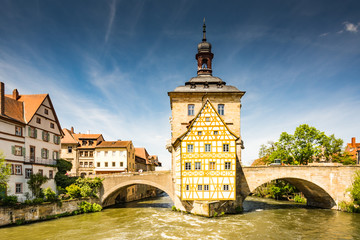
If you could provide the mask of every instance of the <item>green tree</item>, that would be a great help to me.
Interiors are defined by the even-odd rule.
[[[78,177],[71,177],[67,176],[67,171],[70,171],[72,168],[72,163],[69,162],[63,159],[59,159],[58,161],[57,159],[57,164],[56,166],[58,170],[55,176],[55,181],[57,186],[62,188],[64,189],[72,184],[74,184],[77,178]]]
[[[35,196],[37,198],[41,198],[42,196],[42,191],[41,186],[48,181],[48,178],[39,173],[35,174],[32,174],[30,177],[30,178],[27,183],[28,183],[29,188],[32,192],[34,197]]]
[[[318,130],[317,129],[306,124],[302,124],[296,128],[293,135],[286,132],[281,133],[279,141],[274,143],[268,144],[271,146],[262,145],[259,152],[259,157],[267,158],[267,162],[274,162],[275,159],[281,159],[285,164],[294,165],[306,165],[316,159],[323,157],[330,162],[333,158],[341,153],[341,148],[344,140],[336,139],[334,135],[326,136],[325,133]]]
[[[8,165],[6,165],[5,158],[1,152],[0,153],[0,199],[6,195],[7,184],[11,171],[10,166]]]

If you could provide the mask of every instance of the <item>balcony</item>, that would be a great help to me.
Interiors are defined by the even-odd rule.
[[[50,165],[51,165],[55,166],[57,162],[56,160],[50,159],[45,159],[38,157],[33,158],[27,157],[25,157],[24,160],[25,163],[32,164]]]

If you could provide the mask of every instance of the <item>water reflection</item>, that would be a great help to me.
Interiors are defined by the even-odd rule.
[[[262,239],[360,239],[360,215],[343,213],[331,210],[315,209],[301,205],[265,199],[248,198],[244,205],[244,214],[230,215],[218,218],[207,218],[171,211],[172,202],[168,196],[144,201],[122,204],[106,209],[102,212],[98,213],[81,215],[16,227],[0,229],[0,239],[84,239],[88,240],[95,239]]]

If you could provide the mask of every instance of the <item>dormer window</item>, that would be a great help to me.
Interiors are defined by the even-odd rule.
[[[89,146],[92,146],[93,144],[93,140],[89,140]]]
[[[48,115],[48,109],[45,108],[44,111],[45,114]]]
[[[82,140],[82,145],[86,145],[87,143],[87,141],[86,140]]]

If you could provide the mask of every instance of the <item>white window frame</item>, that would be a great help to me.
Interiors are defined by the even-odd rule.
[[[231,170],[231,162],[225,162],[225,170]]]
[[[21,194],[23,191],[23,184],[21,183],[15,183],[15,194]],[[18,190],[18,185],[20,189],[20,191],[18,191]]]
[[[195,162],[195,170],[201,170],[201,162]]]
[[[205,144],[205,152],[211,152],[211,144]]]
[[[194,145],[192,144],[188,144],[187,147],[187,152],[189,153],[193,153],[194,151]]]
[[[194,112],[195,106],[194,104],[188,104],[188,116],[194,116]]]
[[[191,170],[191,162],[185,162],[185,170]]]
[[[224,115],[224,111],[225,105],[223,104],[218,104],[218,111],[219,115],[223,116]]]

